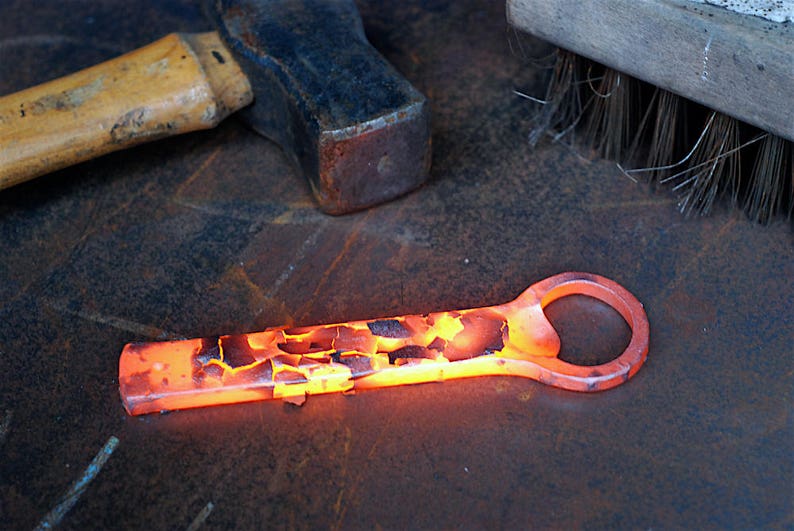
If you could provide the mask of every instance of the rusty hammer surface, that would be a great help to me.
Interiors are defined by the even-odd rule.
[[[93,67],[0,98],[0,189],[98,156],[152,140],[212,127],[230,113],[239,109],[255,130],[277,142],[306,175],[323,211],[337,215],[362,209],[404,194],[426,180],[430,163],[429,111],[426,99],[390,66],[368,42],[353,0],[212,0],[206,5],[218,31],[198,34],[172,34],[149,45]]]
[[[337,214],[358,210],[399,196],[417,187],[426,179],[430,164],[429,108],[425,97],[397,72],[367,41],[360,16],[352,0],[218,0],[212,3],[210,16],[215,20],[221,37],[232,51],[251,82],[255,95],[255,102],[241,113],[255,130],[278,143],[301,166],[324,212]]]

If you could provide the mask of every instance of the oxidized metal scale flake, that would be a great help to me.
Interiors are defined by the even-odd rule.
[[[121,354],[119,370],[120,393],[127,411],[133,415],[169,410],[278,398],[300,403],[309,395],[490,375],[510,375],[528,377],[550,385],[578,391],[605,390],[625,382],[640,368],[648,352],[649,326],[642,305],[627,290],[606,278],[586,273],[562,273],[533,285],[512,301],[498,306],[295,328],[269,328],[261,332],[231,336],[164,342],[127,344]],[[598,366],[579,366],[559,360],[560,339],[542,311],[552,301],[571,294],[589,295],[605,302],[620,313],[632,330],[632,337],[625,351],[613,361]]]

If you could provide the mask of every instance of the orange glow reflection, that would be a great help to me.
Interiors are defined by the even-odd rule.
[[[578,391],[601,391],[623,383],[638,370],[647,356],[649,328],[643,307],[626,289],[603,277],[585,273],[563,273],[534,284],[512,302],[490,307],[297,328],[270,328],[260,332],[233,336],[152,343],[130,343],[122,349],[119,367],[120,392],[126,410],[133,415],[162,411],[276,398],[299,402],[304,396],[489,375],[510,375],[527,377],[555,386]],[[554,300],[570,294],[584,294],[600,299],[619,311],[632,330],[632,338],[626,350],[616,359],[598,366],[577,366],[558,359],[560,339],[541,309]]]

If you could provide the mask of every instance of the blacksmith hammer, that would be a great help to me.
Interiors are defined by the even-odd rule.
[[[218,31],[194,34],[173,34],[142,48],[74,74],[0,98],[0,188],[5,188],[61,168],[139,143],[214,126],[235,110],[258,132],[278,143],[306,175],[323,211],[340,214],[362,209],[402,195],[424,182],[430,167],[429,109],[425,97],[407,82],[367,41],[359,14],[352,0],[214,0],[208,9]]]

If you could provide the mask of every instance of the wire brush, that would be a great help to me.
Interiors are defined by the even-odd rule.
[[[686,0],[507,0],[508,21],[514,26],[559,46],[544,98],[536,98],[518,93],[540,104],[528,140],[533,146],[547,133],[556,138],[575,137],[596,155],[617,161],[619,169],[634,179],[641,176],[653,184],[671,187],[678,195],[679,209],[685,214],[708,214],[717,200],[726,196],[752,220],[765,224],[782,215],[791,218],[794,207],[794,91],[794,32],[789,23],[777,23]]]

